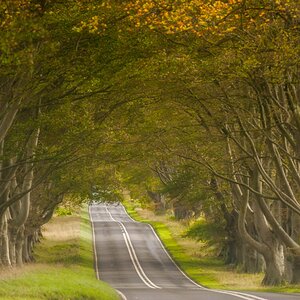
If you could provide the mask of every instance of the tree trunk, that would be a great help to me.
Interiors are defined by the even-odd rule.
[[[24,232],[25,228],[24,226],[28,218],[30,210],[31,200],[31,192],[27,192],[20,200],[14,203],[10,206],[10,210],[12,217],[9,223],[10,241],[10,256],[12,265],[17,265],[19,266],[23,265],[23,260],[22,262],[23,254]],[[27,162],[24,168],[24,173],[25,173],[22,184],[21,190],[25,192],[30,190],[32,186],[34,175],[32,162]],[[34,157],[34,152],[36,148],[38,142],[39,134],[39,128],[30,137],[27,146],[27,159],[29,160]],[[13,181],[14,186],[18,188],[17,177]]]
[[[265,276],[262,282],[263,285],[280,285],[284,280],[284,266],[285,260],[284,255],[283,246],[278,238],[270,228],[262,211],[260,205],[257,204],[262,200],[258,197],[252,200],[253,217],[254,215],[255,234],[248,229],[249,225],[246,227],[247,214],[249,203],[249,198],[245,197],[240,209],[239,220],[239,230],[243,239],[252,247],[263,256],[266,263]],[[260,184],[258,174],[257,172],[253,172],[251,177],[255,185],[256,182],[256,190],[260,191]]]
[[[21,266],[23,265],[23,254],[24,236],[24,225],[20,227],[18,231],[17,238],[15,246],[16,258],[16,265],[20,267]]]
[[[165,199],[163,195],[159,193],[150,191],[148,189],[147,193],[149,197],[153,200],[155,207],[155,209],[154,207],[156,213],[163,213],[166,209],[166,203]]]
[[[192,215],[191,211],[184,207],[179,204],[174,204],[173,207],[174,216],[176,220],[184,220],[190,218]]]
[[[292,267],[293,273],[291,283],[294,284],[300,284],[300,256],[294,256],[293,258],[293,262]]]
[[[17,228],[13,227],[10,226],[9,231],[9,253],[11,264],[12,266],[16,266],[16,244],[17,240],[18,230]]]
[[[242,271],[253,274],[258,273],[262,271],[264,271],[265,266],[265,262],[262,255],[258,253],[255,249],[246,244],[243,248],[243,265],[242,263],[243,268]]]
[[[7,218],[6,213],[2,216],[1,221],[0,235],[1,243],[0,255],[1,257],[1,264],[4,266],[11,266],[11,262],[9,252],[9,242],[8,229]]]
[[[229,240],[225,242],[224,256],[225,264],[235,265],[237,262],[237,251],[236,240]]]
[[[263,279],[262,284],[266,286],[274,286],[282,284],[284,280],[283,277],[284,273],[284,269],[282,253],[276,249],[270,249],[269,253],[264,255],[266,266],[265,275]]]
[[[23,262],[27,263],[31,261],[30,255],[29,253],[30,237],[31,236],[25,236],[24,239],[23,251],[22,252]]]
[[[23,261],[27,263],[30,262],[34,261],[33,252],[33,247],[36,242],[34,236],[35,236],[35,232],[34,234],[32,234],[25,236],[24,240],[23,251]]]
[[[19,104],[20,106],[21,99],[17,101],[16,101],[10,105],[8,104],[6,105],[6,109],[5,114],[1,121],[0,122],[0,143],[4,140],[8,132],[12,125],[17,113],[19,109]]]
[[[238,249],[241,245],[238,244],[242,241],[241,240],[238,230],[238,214],[235,208],[229,211],[226,205],[226,200],[222,192],[220,191],[218,181],[215,177],[212,177],[210,181],[210,187],[214,193],[214,195],[223,214],[224,219],[226,223],[225,230],[227,234],[227,239],[224,246],[224,258],[226,264],[238,264]]]

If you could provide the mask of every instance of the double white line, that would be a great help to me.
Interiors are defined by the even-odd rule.
[[[161,289],[161,287],[160,287],[155,284],[148,278],[143,269],[138,259],[134,248],[127,230],[123,223],[115,220],[106,206],[105,205],[105,209],[109,216],[110,216],[111,220],[119,224],[120,228],[121,228],[123,237],[125,241],[126,246],[128,250],[130,258],[137,273],[140,278],[144,283],[146,285],[150,288],[155,289]]]
[[[248,300],[268,300],[268,299],[253,295],[241,292],[231,291],[221,290],[217,290],[209,289],[205,287],[198,284],[189,277],[181,270],[165,248],[157,234],[153,228],[150,224],[148,224],[161,246],[163,250],[167,255],[169,258],[177,268],[183,275],[185,277],[190,281],[197,287],[206,291],[222,294],[230,295],[241,299]],[[117,222],[112,216],[106,207],[107,211],[113,221]],[[128,214],[124,207],[125,206],[122,206],[125,212],[130,218],[132,220],[135,222]],[[124,227],[125,231],[127,232],[125,227],[122,223],[118,222],[120,224]]]
[[[162,288],[156,285],[148,278],[140,264],[133,246],[129,235],[124,224],[114,219],[112,215],[105,205],[105,209],[112,221],[118,223],[122,231],[122,234],[132,262],[135,269],[137,273],[140,278],[144,283],[146,285],[150,288],[155,289],[160,289]],[[268,300],[268,299],[254,295],[249,294],[241,292],[221,290],[217,290],[209,289],[198,284],[186,275],[178,266],[166,250],[161,241],[154,230],[151,225],[149,225],[160,244],[162,248],[167,254],[172,261],[181,273],[195,285],[199,288],[206,291],[216,293],[233,296],[241,299],[248,300]],[[95,239],[94,226],[91,211],[90,209],[90,216],[92,224],[93,230],[94,249],[95,255],[95,261],[97,278],[99,279],[99,273],[97,265],[97,258],[95,244]],[[122,298],[126,300],[126,298],[122,293]],[[127,213],[125,209],[123,210]]]

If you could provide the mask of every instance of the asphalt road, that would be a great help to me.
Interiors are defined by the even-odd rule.
[[[255,293],[211,290],[203,287],[197,284],[187,277],[176,265],[170,257],[154,231],[150,225],[134,221],[126,212],[123,205],[92,204],[89,209],[93,230],[95,261],[95,266],[97,278],[107,282],[112,286],[117,289],[124,300],[219,300],[237,300],[241,299],[248,300],[300,300],[299,294],[295,295],[262,293]]]

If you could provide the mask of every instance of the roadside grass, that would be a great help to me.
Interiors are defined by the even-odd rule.
[[[4,270],[0,270],[0,299],[5,300],[39,300],[43,299],[60,300],[119,300],[120,298],[116,291],[112,289],[109,285],[96,279],[93,264],[93,257],[92,236],[87,211],[83,211],[82,216],[71,216],[55,217],[50,223],[46,225],[43,233],[44,237],[40,245],[37,246],[35,253],[36,263],[26,265],[22,268],[18,269]]]
[[[187,228],[183,223],[172,220],[169,216],[161,215],[157,215],[149,209],[142,208],[136,202],[126,201],[123,204],[131,217],[138,221],[150,223],[153,227],[171,256],[185,273],[197,283],[206,287],[216,289],[239,290],[288,293],[300,293],[300,285],[284,285],[277,287],[264,287],[260,284],[264,274],[251,274],[239,272],[231,266],[225,265],[223,261],[210,255],[207,245],[189,238],[182,237]]]

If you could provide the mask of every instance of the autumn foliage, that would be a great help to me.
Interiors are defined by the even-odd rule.
[[[280,22],[288,26],[298,27],[300,8],[296,1],[272,0],[264,0],[260,1],[254,0],[227,0],[223,1],[183,0],[153,1],[155,0],[133,0],[121,4],[115,1],[107,1],[101,2],[101,5],[92,5],[85,1],[86,9],[93,12],[94,16],[87,21],[82,21],[81,25],[81,29],[87,29],[91,32],[96,32],[105,29],[109,24],[107,17],[111,11],[118,9],[134,27],[139,28],[146,27],[152,30],[158,30],[168,34],[191,33],[197,36],[205,36],[209,34],[213,34],[221,36],[230,33],[252,29],[261,29],[265,28],[274,22]]]

